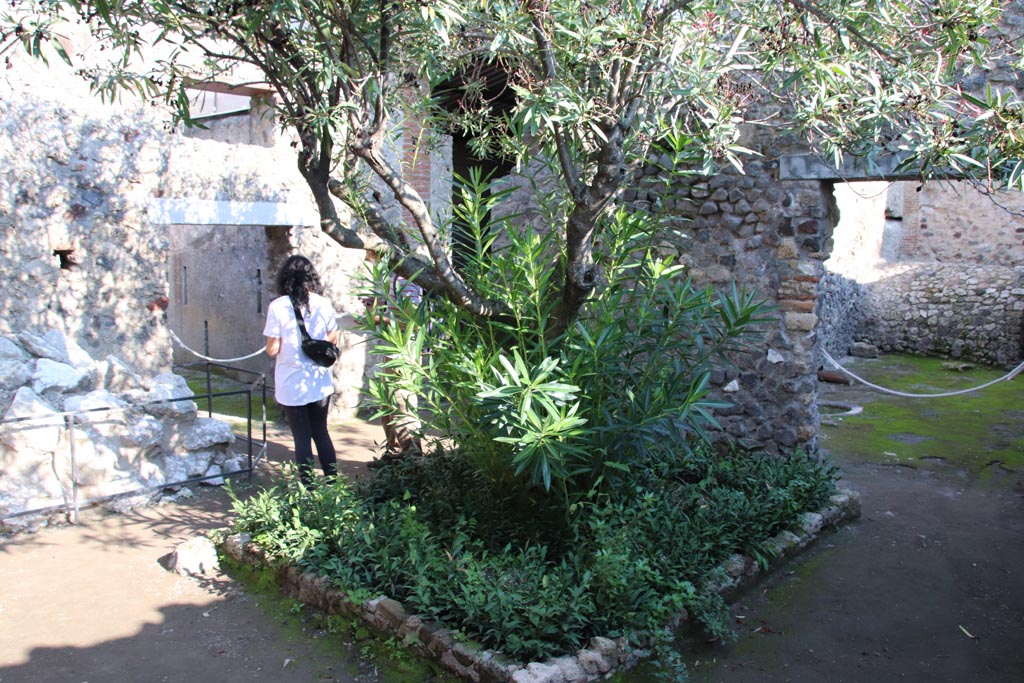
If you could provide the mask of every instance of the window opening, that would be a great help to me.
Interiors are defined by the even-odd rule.
[[[79,263],[74,255],[74,249],[53,249],[53,255],[58,257],[59,261],[60,270],[70,270],[79,265]]]
[[[189,95],[189,115],[193,120],[197,120],[228,116],[233,114],[248,113],[251,108],[251,95],[241,94],[196,88],[186,88]]]
[[[188,305],[188,275],[187,266],[182,266],[182,299],[183,305]]]
[[[256,271],[256,291],[257,313],[262,313],[262,280],[261,269],[257,268]]]

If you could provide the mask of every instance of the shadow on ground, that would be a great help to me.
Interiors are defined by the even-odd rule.
[[[5,683],[81,683],[87,681],[221,683],[284,681],[358,683],[384,683],[401,680],[382,670],[364,650],[367,644],[350,634],[329,633],[323,621],[275,592],[262,594],[252,586],[244,587],[221,572],[193,579],[165,571],[159,561],[184,541],[230,524],[231,502],[224,489],[198,486],[192,499],[117,515],[95,507],[83,512],[80,524],[43,529],[36,533],[0,537],[0,682]],[[353,477],[364,474],[380,432],[379,426],[357,422],[331,427],[342,471]],[[268,459],[260,463],[254,478],[257,487],[280,477],[282,463],[290,461],[290,438],[285,427],[271,426]],[[236,492],[243,497],[257,488],[236,483]]]

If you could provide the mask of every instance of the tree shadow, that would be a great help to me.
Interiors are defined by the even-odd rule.
[[[261,607],[260,599],[233,591],[224,598],[214,599],[203,605],[175,604],[160,607],[158,620],[143,625],[135,634],[86,646],[33,647],[26,652],[22,661],[0,666],[0,679],[6,683],[65,683],[71,681],[123,681],[127,682],[190,681],[217,681],[223,683],[272,681],[335,682],[376,681],[372,671],[362,671],[358,648],[318,629],[299,614],[276,615]]]

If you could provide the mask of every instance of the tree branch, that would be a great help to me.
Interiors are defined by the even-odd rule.
[[[568,142],[565,137],[564,131],[560,125],[556,123],[554,127],[557,154],[564,179],[572,197],[578,202],[582,200],[585,188],[580,179],[580,173],[572,161]],[[549,83],[557,80],[558,72],[553,49],[549,40],[542,26],[539,14],[532,3],[527,3],[524,10],[530,17],[537,49],[541,60],[545,76]]]
[[[496,317],[508,313],[508,306],[502,302],[481,298],[468,287],[455,271],[435,227],[425,203],[419,193],[380,155],[379,134],[376,138],[377,144],[366,144],[352,148],[353,154],[367,163],[373,173],[385,183],[401,206],[411,214],[433,264],[422,263],[408,248],[400,249],[399,273],[434,291],[442,290],[456,305],[476,315],[487,317]],[[432,277],[425,278],[416,268],[421,268]]]

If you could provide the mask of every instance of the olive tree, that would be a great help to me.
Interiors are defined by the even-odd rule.
[[[482,154],[496,154],[518,163],[540,156],[553,161],[563,205],[557,215],[564,264],[553,290],[553,331],[565,330],[601,281],[593,247],[618,193],[661,140],[678,140],[710,171],[717,162],[741,166],[747,151],[737,145],[739,125],[756,122],[805,135],[809,146],[835,158],[897,152],[925,173],[954,172],[982,177],[987,183],[1021,185],[1021,108],[1007,92],[966,93],[956,85],[967,72],[1013,56],[1020,42],[995,30],[1002,4],[993,0],[503,0],[195,0],[72,0],[48,2],[11,2],[0,24],[7,48],[18,43],[38,55],[51,43],[59,54],[61,21],[84,21],[115,57],[110,63],[79,65],[100,93],[110,97],[125,89],[167,102],[188,122],[188,86],[252,71],[273,90],[277,120],[296,134],[298,167],[315,200],[322,230],[344,247],[387,250],[396,269],[475,316],[494,318],[509,314],[509,302],[481,296],[453,266],[449,241],[399,163],[386,152],[397,111],[468,135]],[[503,73],[511,104],[496,109],[478,73],[483,69]],[[389,220],[383,202],[398,201],[410,226]],[[779,116],[759,122],[765,103],[776,104]],[[455,106],[438,95],[441,86],[458,90]],[[374,176],[392,198],[370,190],[366,178]],[[337,208],[344,203],[359,220],[350,223]]]

